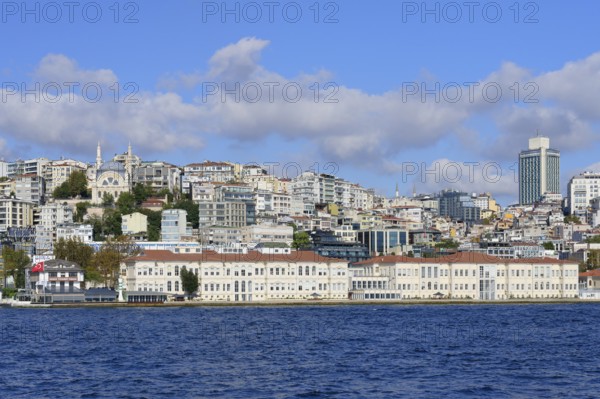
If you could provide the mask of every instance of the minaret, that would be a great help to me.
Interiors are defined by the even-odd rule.
[[[396,183],[395,196],[395,198],[399,198],[399,192],[398,183]]]
[[[125,166],[129,181],[131,181],[133,176],[133,164],[132,160],[133,160],[131,144],[129,141],[128,147]]]
[[[96,169],[99,170],[102,163],[101,152],[101,148],[99,140],[98,143],[97,147],[96,164]]]

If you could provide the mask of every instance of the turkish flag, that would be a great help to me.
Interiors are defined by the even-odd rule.
[[[43,261],[38,263],[33,266],[31,272],[43,272],[44,270],[44,263]]]

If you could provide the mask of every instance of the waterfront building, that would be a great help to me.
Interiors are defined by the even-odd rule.
[[[348,288],[347,261],[322,257],[310,251],[293,251],[288,248],[270,247],[262,247],[256,251],[239,251],[235,253],[219,253],[212,251],[205,251],[201,253],[176,253],[169,251],[145,251],[142,255],[126,259],[122,264],[122,270],[126,275],[128,291],[148,291],[163,292],[173,295],[184,295],[180,274],[182,267],[195,272],[199,279],[198,299],[204,301],[221,301],[248,302],[274,300],[327,299],[347,300]]]
[[[452,255],[435,258],[413,258],[402,256],[379,256],[350,266],[351,292],[352,299],[427,299],[442,298],[488,300],[562,298],[576,298],[578,294],[578,262],[550,258],[504,259],[473,252],[460,252]]]

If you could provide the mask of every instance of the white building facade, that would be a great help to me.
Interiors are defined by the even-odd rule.
[[[175,253],[168,251],[146,251],[143,255],[125,260],[122,265],[122,271],[126,276],[128,291],[154,291],[172,294],[184,294],[180,274],[183,267],[194,272],[199,279],[198,299],[204,301],[250,302],[276,300],[332,299],[339,300],[347,299],[348,291],[348,268],[347,261],[321,257],[311,251],[293,251],[283,248],[272,248],[259,251],[231,254],[209,252],[189,254]]]
[[[450,256],[435,258],[413,258],[397,256],[376,257],[353,265],[350,269],[351,293],[353,299],[430,299],[437,298],[488,300],[559,298],[576,298],[578,294],[578,263],[547,258],[508,260],[470,252],[463,252]]]

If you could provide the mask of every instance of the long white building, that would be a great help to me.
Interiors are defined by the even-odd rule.
[[[437,258],[413,258],[401,256],[379,256],[350,266],[351,290],[351,299],[416,299],[441,298],[490,300],[552,298],[575,298],[578,294],[578,263],[548,258],[504,259],[473,252],[460,252],[454,255]]]
[[[348,298],[348,266],[345,260],[326,258],[309,251],[292,251],[282,248],[269,248],[245,253],[220,253],[209,251],[190,253],[177,253],[169,251],[146,251],[142,255],[126,259],[121,266],[121,274],[126,277],[127,291],[147,291],[164,292],[170,294],[184,294],[180,274],[182,268],[195,271],[199,280],[199,287],[197,293],[201,301],[223,301],[246,302],[274,300],[293,300],[317,298],[342,300]]]

